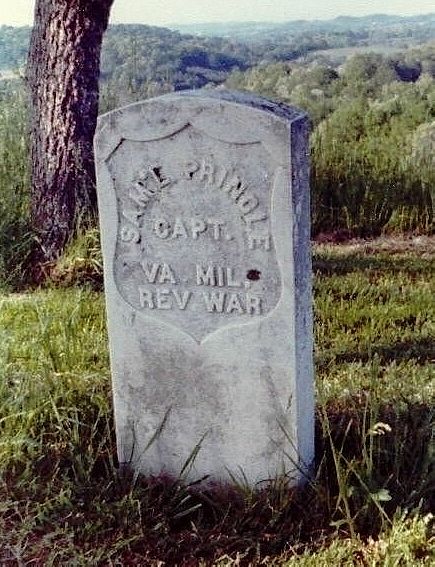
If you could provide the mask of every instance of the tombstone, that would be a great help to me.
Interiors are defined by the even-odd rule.
[[[307,142],[309,121],[301,111],[257,97],[225,91],[199,91],[166,95],[122,108],[100,117],[96,140],[98,190],[115,414],[119,461],[146,475],[185,476],[189,481],[206,477],[210,483],[241,479],[253,486],[285,474],[293,484],[303,480],[313,459],[313,385],[310,240]]]

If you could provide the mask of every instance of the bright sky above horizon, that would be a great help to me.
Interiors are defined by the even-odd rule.
[[[435,12],[435,0],[391,0],[387,3],[383,0],[309,0],[115,0],[111,15],[111,23],[140,23],[154,25],[161,25],[233,21],[254,21],[275,22],[299,19],[329,19],[340,15],[359,16],[377,13],[403,15],[413,15]],[[32,24],[34,0],[0,0],[0,24],[18,26]]]

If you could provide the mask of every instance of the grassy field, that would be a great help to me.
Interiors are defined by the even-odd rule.
[[[315,246],[314,262],[315,284],[315,323],[317,383],[316,473],[309,485],[293,491],[282,478],[256,493],[242,485],[199,492],[180,478],[176,481],[137,478],[119,474],[116,461],[103,296],[100,291],[71,286],[76,271],[95,286],[95,278],[84,277],[83,260],[64,265],[57,274],[58,287],[22,294],[5,294],[0,297],[0,565],[251,565],[433,565],[435,561],[434,510],[435,478],[434,474],[435,322],[435,239],[422,237],[412,240]],[[100,263],[93,257],[93,271]]]

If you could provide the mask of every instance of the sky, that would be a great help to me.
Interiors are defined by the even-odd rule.
[[[112,8],[111,23],[139,23],[163,26],[173,24],[183,24],[225,21],[252,21],[275,22],[299,19],[327,19],[342,15],[359,16],[377,13],[404,15],[422,14],[435,12],[435,4],[434,0],[367,0],[115,0]],[[32,24],[34,0],[0,0],[0,25],[28,25]]]

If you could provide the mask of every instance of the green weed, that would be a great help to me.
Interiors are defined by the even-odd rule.
[[[62,255],[57,262],[53,263],[49,272],[49,280],[55,285],[59,287],[69,287],[75,285],[86,285],[96,290],[102,290],[103,274],[103,263],[100,242],[99,228],[91,228],[76,235],[70,242]]]
[[[27,101],[22,89],[18,88],[7,93],[0,92],[0,287],[19,287],[26,283],[28,275],[26,268],[27,261],[31,253],[34,240],[29,223],[29,161]]]

